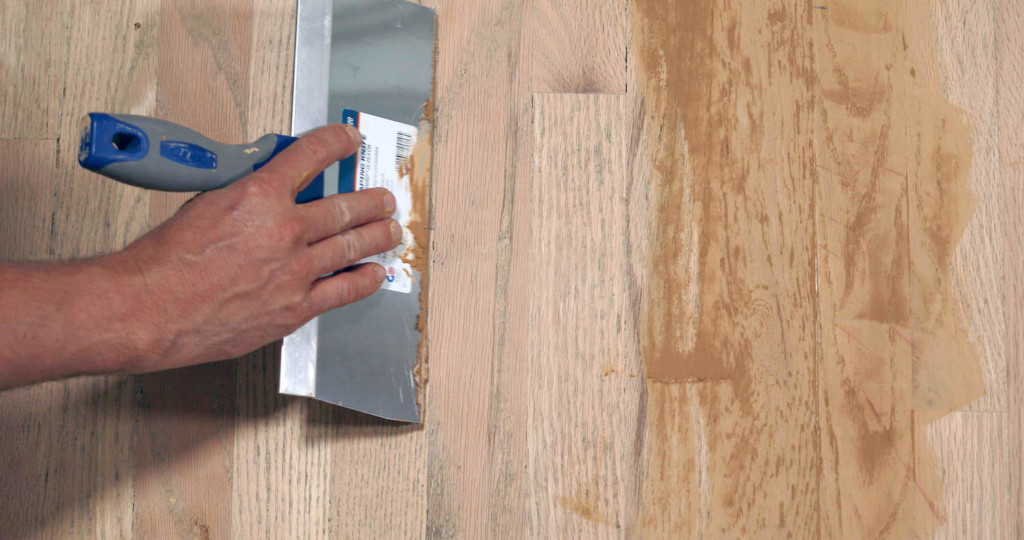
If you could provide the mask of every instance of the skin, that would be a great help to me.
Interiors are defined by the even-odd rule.
[[[384,268],[370,263],[331,277],[322,277],[372,255],[395,248],[401,239],[401,227],[390,218],[395,208],[395,198],[383,188],[339,195],[301,206],[294,203],[295,195],[325,167],[354,153],[362,139],[354,127],[331,125],[304,136],[262,169],[226,188],[200,195],[180,209],[176,215],[122,251],[85,260],[56,263],[0,263],[0,367],[0,389],[83,374],[140,373],[164,370],[237,357],[285,336],[325,311],[364,299],[376,291],[384,280]]]

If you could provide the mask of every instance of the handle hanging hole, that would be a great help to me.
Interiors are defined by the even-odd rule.
[[[140,150],[141,143],[138,137],[133,134],[122,132],[117,132],[112,139],[112,145],[118,150],[131,153],[134,153]]]

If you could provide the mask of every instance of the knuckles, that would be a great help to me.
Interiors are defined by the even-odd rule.
[[[339,197],[331,202],[334,213],[335,221],[339,230],[343,230],[348,228],[351,226],[352,218],[352,212],[348,203],[340,197]]]
[[[347,266],[357,261],[360,257],[360,245],[355,235],[351,234],[342,234],[337,237],[337,245],[339,258],[342,262],[341,266]]]
[[[240,199],[242,203],[247,205],[257,202],[262,202],[272,196],[269,189],[267,180],[261,173],[257,172],[237,185]]]
[[[337,309],[355,301],[354,295],[354,291],[351,280],[346,279],[338,282],[327,302],[327,309]]]
[[[368,200],[367,203],[372,210],[371,214],[373,218],[382,219],[390,216],[391,213],[387,210],[385,201],[389,194],[387,190],[383,188],[373,188],[372,190],[368,190],[364,193]]]

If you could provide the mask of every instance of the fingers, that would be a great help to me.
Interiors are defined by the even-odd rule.
[[[313,260],[312,269],[315,273],[314,276],[320,276],[346,268],[365,258],[394,249],[402,240],[402,229],[398,222],[391,220],[382,220],[324,239],[310,247]]]
[[[368,190],[336,195],[304,205],[299,208],[308,218],[307,233],[307,242],[312,243],[339,234],[355,227],[387,218],[394,214],[396,202],[394,196],[387,190],[380,187]]]
[[[284,150],[259,171],[261,177],[274,184],[292,196],[298,193],[314,178],[328,166],[353,154],[361,144],[361,136],[356,128],[341,124],[333,124],[318,129],[302,137]]]
[[[358,301],[367,298],[379,289],[385,278],[385,272],[382,266],[371,263],[362,265],[350,271],[319,280],[314,285],[311,291],[312,304],[318,313],[323,313]]]

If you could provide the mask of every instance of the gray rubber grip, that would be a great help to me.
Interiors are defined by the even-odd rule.
[[[254,166],[267,160],[274,151],[278,137],[272,134],[266,135],[252,144],[232,145],[214,141],[192,130],[171,122],[144,116],[111,114],[113,118],[131,124],[145,133],[149,140],[148,154],[141,160],[111,163],[96,172],[121,182],[146,189],[181,192],[207,191],[224,187],[253,172]],[[161,141],[174,141],[192,144],[216,154],[216,167],[212,169],[198,168],[176,162],[161,155]]]

